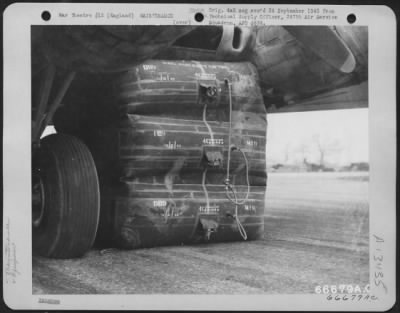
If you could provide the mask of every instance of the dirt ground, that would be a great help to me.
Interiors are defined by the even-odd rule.
[[[313,293],[317,285],[331,285],[348,284],[364,286],[369,282],[369,229],[368,176],[359,174],[318,173],[284,174],[273,173],[269,175],[265,215],[265,230],[264,239],[257,241],[154,248],[128,251],[114,249],[108,250],[92,250],[82,258],[71,260],[54,260],[37,257],[33,257],[33,294],[257,294],[275,294]]]

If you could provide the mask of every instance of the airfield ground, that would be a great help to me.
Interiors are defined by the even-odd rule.
[[[38,257],[33,257],[33,294],[40,294],[242,294],[274,294],[313,293],[317,285],[331,285],[348,284],[364,286],[369,282],[369,234],[368,175],[357,173],[270,173],[269,178],[265,214],[265,230],[264,239],[259,241],[156,248],[127,251],[114,249],[103,251],[93,249],[82,258],[71,260],[55,260]]]

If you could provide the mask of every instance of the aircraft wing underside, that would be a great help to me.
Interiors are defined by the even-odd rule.
[[[258,69],[259,82],[267,109],[270,113],[331,109],[368,107],[367,81],[368,77],[367,27],[289,26],[268,26],[248,28],[229,26],[59,26],[34,26],[32,30],[32,76],[40,75],[48,64],[52,64],[64,71],[85,72],[114,72],[123,71],[147,59],[188,60],[228,62],[250,62]],[[34,102],[33,111],[37,110]]]

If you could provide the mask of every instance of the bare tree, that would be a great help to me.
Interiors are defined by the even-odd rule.
[[[287,164],[289,160],[289,156],[291,152],[291,150],[290,143],[287,143],[285,147],[285,151],[284,162],[282,163]]]
[[[319,133],[312,135],[312,141],[318,153],[319,157],[319,165],[322,169],[326,167],[326,158],[327,156],[331,156],[338,153],[342,150],[342,147],[340,143],[337,139],[333,139],[329,137],[325,136],[325,138]]]

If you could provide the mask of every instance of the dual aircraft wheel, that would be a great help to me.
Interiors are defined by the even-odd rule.
[[[34,154],[32,168],[32,205],[33,253],[40,255],[55,258],[72,258],[81,256],[91,248],[95,239],[99,220],[100,208],[100,195],[98,178],[95,164],[89,150],[84,143],[72,136],[61,134],[53,134],[42,139],[40,147]]]

